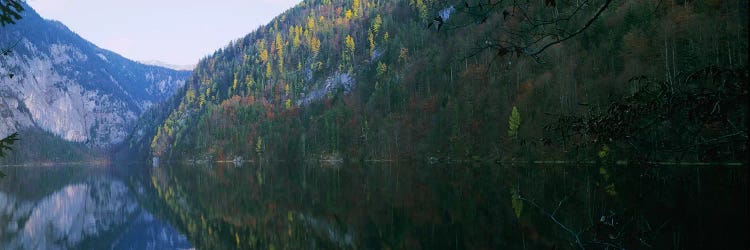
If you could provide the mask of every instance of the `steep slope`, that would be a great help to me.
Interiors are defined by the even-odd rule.
[[[134,62],[112,52],[98,47],[82,38],[57,21],[44,20],[29,6],[24,4],[23,18],[13,25],[9,25],[0,30],[0,46],[13,48],[8,55],[0,56],[0,136],[19,130],[36,129],[47,131],[68,141],[85,143],[91,146],[102,147],[123,141],[140,114],[152,105],[163,101],[182,85],[190,72],[173,70]]]
[[[169,105],[149,115],[159,124],[131,141],[131,145],[150,145],[152,155],[176,158],[194,157],[224,160],[240,156],[246,159],[259,157],[380,159],[413,158],[437,160],[490,158],[512,160],[521,157],[552,160],[571,156],[570,148],[580,149],[585,158],[603,158],[615,154],[653,159],[691,158],[699,161],[707,158],[738,159],[745,148],[732,141],[747,141],[746,121],[745,106],[735,110],[722,109],[720,116],[732,119],[709,121],[698,117],[690,102],[675,102],[709,88],[746,95],[726,98],[726,105],[737,105],[748,94],[745,68],[747,64],[747,5],[741,1],[654,3],[650,1],[611,2],[605,0],[586,2],[594,6],[610,6],[600,15],[586,15],[576,20],[560,21],[576,36],[553,44],[538,56],[529,48],[497,46],[494,42],[533,42],[538,34],[516,34],[504,31],[514,27],[533,26],[534,18],[597,10],[589,7],[533,5],[522,13],[508,3],[492,1],[482,9],[483,1],[366,1],[307,1],[301,2],[266,25],[200,61],[181,93]],[[731,86],[719,86],[721,81],[699,80],[694,73],[713,65],[730,78]],[[721,145],[687,147],[683,145],[714,137]],[[717,113],[695,109],[708,117]],[[585,32],[572,32],[585,25]],[[719,135],[733,135],[729,141]],[[711,96],[727,97],[714,91]],[[619,112],[637,115],[622,117]],[[587,23],[589,16],[599,17]]]

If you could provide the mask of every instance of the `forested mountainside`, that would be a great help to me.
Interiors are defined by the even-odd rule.
[[[22,18],[14,24],[5,25],[0,31],[0,48],[4,49],[0,59],[0,138],[16,131],[29,131],[20,135],[21,140],[11,158],[21,155],[45,157],[39,153],[47,150],[43,146],[50,144],[61,145],[70,142],[82,143],[94,148],[99,148],[122,142],[140,115],[149,107],[173,95],[177,89],[183,85],[191,71],[178,71],[166,68],[146,65],[130,60],[110,51],[100,48],[77,35],[59,22],[43,19],[28,5],[21,3],[24,9],[21,13]],[[59,152],[68,149],[54,149]]]
[[[522,159],[553,160],[562,158],[588,160],[742,160],[747,149],[747,1],[609,1],[545,1],[518,3],[509,1],[363,0],[306,0],[268,23],[201,60],[177,96],[143,117],[129,145],[160,157],[224,160],[266,157],[371,160],[414,158],[442,161],[477,159],[517,160]],[[554,23],[543,22],[553,16]]]

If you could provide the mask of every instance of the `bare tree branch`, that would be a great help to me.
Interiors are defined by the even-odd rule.
[[[470,4],[471,1],[464,0],[462,6],[457,7],[456,12],[466,16],[470,19],[464,23],[448,26],[448,30],[460,29],[473,25],[492,25],[492,32],[472,50],[465,58],[477,56],[487,50],[495,50],[496,54],[492,60],[509,54],[518,56],[525,55],[530,57],[539,63],[543,63],[540,57],[544,51],[553,46],[564,42],[579,35],[592,26],[595,21],[608,9],[613,0],[606,0],[596,9],[588,10],[593,4],[594,0],[571,1],[557,0],[550,0],[544,1],[544,5],[531,3],[527,1],[480,1]],[[592,13],[585,19],[586,13]]]
[[[548,48],[556,44],[560,43],[569,39],[581,33],[589,27],[590,27],[593,22],[604,12],[612,1],[613,0],[606,0],[605,2],[599,9],[594,16],[587,21],[585,25],[578,30],[567,36],[547,44],[537,51],[533,53],[529,54],[532,56],[535,56],[539,54]]]

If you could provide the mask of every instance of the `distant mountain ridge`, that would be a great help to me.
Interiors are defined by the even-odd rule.
[[[138,61],[143,64],[162,67],[177,70],[192,70],[195,66],[195,64],[188,65],[184,65],[172,64],[164,62],[157,60],[147,60],[143,61]]]
[[[71,31],[64,25],[57,21],[43,19],[31,7],[24,3],[23,18],[13,25],[6,26],[0,30],[0,47],[13,46],[11,53],[0,57],[0,136],[28,128],[38,128],[52,133],[68,141],[80,142],[99,147],[121,142],[129,132],[139,115],[153,105],[162,102],[183,85],[190,72],[143,64],[128,59],[108,50],[100,48]]]

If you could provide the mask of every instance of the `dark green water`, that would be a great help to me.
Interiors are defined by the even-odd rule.
[[[195,247],[199,249],[336,249],[606,249],[748,249],[748,170],[744,167],[673,167],[597,166],[458,164],[436,165],[412,163],[336,164],[267,162],[246,164],[178,165],[111,167],[119,171],[84,168],[46,169],[3,169],[9,176],[0,181],[0,248],[37,248],[52,243],[61,248],[122,248],[143,249],[153,244],[158,249]],[[29,239],[24,233],[34,226],[47,233]],[[10,219],[17,214],[27,214],[14,222],[17,230],[8,230]],[[30,223],[35,215],[48,218],[47,224]],[[59,218],[71,218],[71,227]],[[140,172],[136,174],[114,174],[110,172]],[[73,201],[86,197],[82,205]]]

